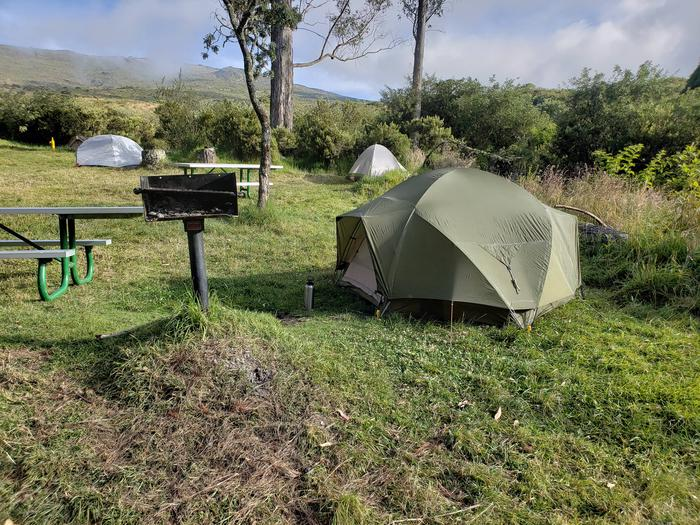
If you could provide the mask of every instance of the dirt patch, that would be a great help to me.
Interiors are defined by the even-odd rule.
[[[321,461],[308,445],[307,422],[313,418],[306,395],[300,391],[295,399],[287,386],[282,400],[273,361],[262,363],[251,350],[228,341],[207,341],[164,350],[149,348],[130,349],[125,361],[115,369],[110,384],[92,388],[62,373],[46,371],[33,351],[14,351],[0,378],[0,388],[12,390],[13,399],[23,401],[27,414],[17,414],[27,430],[0,437],[16,445],[7,451],[16,463],[4,477],[14,479],[16,516],[31,516],[31,503],[39,494],[64,510],[65,517],[78,512],[72,507],[89,495],[89,507],[96,517],[107,510],[114,515],[134,516],[142,522],[201,523],[225,519],[237,523],[320,523],[328,521],[304,474]],[[35,453],[55,446],[60,441],[67,452],[41,457]],[[45,476],[37,487],[37,471]]]
[[[306,317],[296,316],[287,312],[278,312],[276,315],[277,319],[284,325],[293,325],[301,323],[305,321]]]

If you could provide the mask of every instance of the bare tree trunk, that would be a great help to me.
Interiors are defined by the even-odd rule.
[[[414,30],[415,45],[412,84],[412,93],[414,101],[413,118],[417,119],[421,117],[423,64],[425,41],[425,36],[427,20],[427,8],[428,0],[418,0]],[[412,134],[413,147],[417,147],[418,143],[418,132],[414,131]]]
[[[291,27],[279,25],[272,28],[272,41],[275,47],[275,55],[272,61],[270,115],[272,128],[281,127],[292,129],[293,125],[293,45],[293,31]],[[286,3],[291,10],[291,0],[273,0],[273,2]]]
[[[266,206],[269,193],[269,177],[271,161],[271,132],[270,119],[261,102],[258,98],[254,78],[253,69],[253,59],[250,51],[245,44],[247,35],[243,34],[237,35],[237,39],[243,57],[245,78],[249,96],[251,103],[261,125],[262,130],[261,145],[261,155],[259,177],[258,207],[263,208]]]

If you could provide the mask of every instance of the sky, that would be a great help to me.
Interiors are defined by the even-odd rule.
[[[674,75],[688,76],[700,61],[700,0],[448,0],[443,17],[432,20],[426,43],[425,72],[443,78],[513,79],[546,87],[562,86],[585,67],[608,74],[616,64],[633,70],[648,59]],[[202,38],[213,26],[218,0],[0,0],[0,43],[21,46],[54,49],[68,49],[85,54],[148,57],[156,61],[165,73],[174,72],[184,63],[201,63]],[[295,82],[358,98],[377,99],[384,86],[401,87],[411,73],[413,51],[410,24],[401,16],[396,4],[383,16],[381,30],[387,40],[404,40],[404,44],[353,62],[326,61],[314,67],[295,70]],[[318,53],[319,37],[304,30],[295,32],[294,61],[310,60]],[[233,45],[204,63],[216,67],[241,66],[240,54]],[[324,24],[323,11],[317,11],[314,17],[318,31]]]

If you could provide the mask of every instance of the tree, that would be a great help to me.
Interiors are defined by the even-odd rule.
[[[232,40],[237,42],[243,58],[244,73],[248,94],[255,113],[261,126],[258,208],[264,208],[267,202],[269,191],[269,176],[271,160],[271,129],[270,118],[262,102],[259,98],[255,83],[255,79],[268,68],[273,53],[271,41],[272,27],[282,25],[293,27],[298,21],[296,13],[283,2],[259,0],[220,0],[224,14],[216,13],[217,26],[213,32],[204,37],[205,51],[202,56],[207,59],[209,51],[217,53]]]
[[[386,36],[380,32],[381,15],[391,4],[391,0],[364,0],[360,8],[353,8],[351,0],[335,0],[335,8],[325,15],[325,30],[319,31],[320,20],[311,20],[313,12],[320,8],[325,8],[329,2],[316,2],[309,0],[271,0],[295,11],[298,24],[292,25],[281,23],[273,27],[272,43],[273,47],[271,90],[271,119],[273,128],[281,126],[291,129],[293,124],[293,103],[292,99],[294,68],[310,67],[326,60],[351,61],[395,47],[400,41],[394,40],[383,46],[378,44]],[[293,63],[293,31],[297,29],[306,31],[318,37],[321,41],[318,54],[309,60]]]
[[[293,128],[293,32],[294,28],[287,24],[275,24],[272,30],[272,40],[274,54],[272,60],[270,112],[272,128],[283,127],[289,129]],[[282,4],[288,9],[292,9],[291,0],[272,0],[277,3]]]
[[[433,17],[442,15],[446,0],[402,0],[402,6],[404,14],[413,23],[413,37],[415,42],[412,81],[413,113],[413,118],[418,120],[421,116],[423,64],[424,60],[425,36],[429,21]],[[415,148],[418,142],[418,131],[412,133],[412,140]]]

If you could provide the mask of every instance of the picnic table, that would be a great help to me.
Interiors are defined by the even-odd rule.
[[[16,238],[9,240],[0,240],[0,248],[10,246],[30,247],[35,249],[6,250],[0,251],[0,259],[36,259],[38,263],[37,283],[41,300],[50,301],[62,295],[67,291],[70,277],[75,285],[82,285],[92,281],[94,273],[94,262],[92,252],[94,246],[106,246],[111,244],[111,239],[102,239],[82,240],[76,238],[75,227],[75,220],[110,219],[121,219],[143,216],[143,206],[121,206],[119,207],[20,207],[0,208],[0,215],[44,215],[57,216],[59,224],[59,239],[33,240],[26,237],[1,223],[0,229]],[[46,265],[55,259],[61,263],[61,284],[53,292],[49,291],[46,276]],[[79,272],[77,250],[80,246],[84,248],[86,259],[86,272],[82,277]],[[55,246],[59,248],[48,250],[45,246]]]
[[[178,167],[183,169],[185,175],[194,175],[196,170],[205,170],[205,173],[211,173],[217,171],[228,174],[233,173],[238,169],[239,175],[239,179],[237,191],[241,188],[246,197],[250,197],[250,187],[255,187],[260,186],[258,182],[251,182],[250,177],[252,170],[260,170],[260,165],[256,164],[217,163],[173,163],[173,166]],[[280,170],[284,167],[280,165],[271,165],[270,170]],[[244,182],[244,171],[247,179]]]

